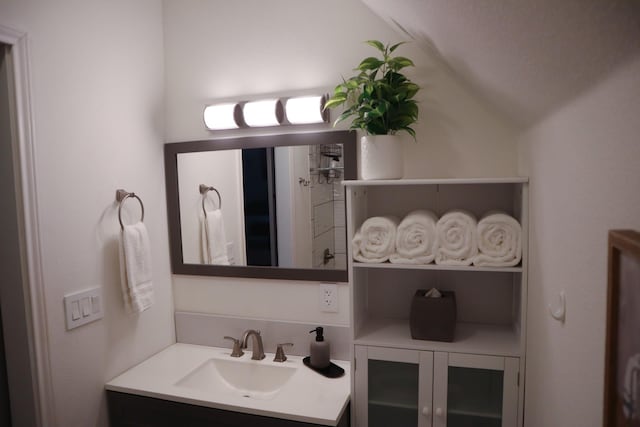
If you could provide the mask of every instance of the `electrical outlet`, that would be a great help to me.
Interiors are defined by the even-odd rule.
[[[338,312],[338,290],[336,284],[320,284],[320,311],[325,312],[330,312],[334,313]]]

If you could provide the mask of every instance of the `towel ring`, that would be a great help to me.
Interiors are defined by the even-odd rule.
[[[214,191],[217,195],[219,200],[218,209],[221,209],[221,196],[217,189],[211,186],[207,186],[203,184],[199,184],[199,191],[202,196],[202,207],[205,218],[207,217],[207,215],[205,205],[206,197],[208,192],[210,191]]]
[[[119,222],[123,231],[124,229],[124,225],[122,219],[122,207],[125,200],[131,197],[137,199],[140,205],[141,209],[141,217],[140,222],[144,222],[144,206],[142,200],[136,194],[132,192],[130,193],[122,189],[118,189],[116,192],[116,201],[119,202],[118,215]]]

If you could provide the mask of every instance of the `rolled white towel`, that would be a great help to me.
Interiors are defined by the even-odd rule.
[[[517,265],[521,261],[522,244],[521,239],[522,233],[521,226],[516,219],[506,214],[497,212],[490,212],[483,217],[478,223],[477,229],[479,254],[474,258],[474,265],[478,266],[497,267],[508,267]]]
[[[353,258],[357,261],[371,263],[380,263],[388,261],[391,254],[395,252],[395,240],[397,227],[399,222],[396,217],[388,216],[371,217],[366,220],[355,234],[352,242]]]
[[[478,251],[476,234],[477,222],[473,214],[463,210],[453,210],[448,212],[439,219],[436,225],[436,230],[438,242],[435,259],[436,264],[445,265],[457,265],[464,266],[471,265]]]
[[[409,213],[400,223],[397,229],[395,242],[396,246],[396,252],[390,255],[390,262],[400,264],[426,264],[431,263],[434,259],[437,246],[436,231],[436,225],[438,218],[433,212],[425,210],[417,210]]]

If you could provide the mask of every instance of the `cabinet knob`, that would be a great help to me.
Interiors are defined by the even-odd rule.
[[[424,406],[422,410],[422,414],[425,416],[429,416],[431,412],[430,407],[428,406]]]
[[[435,412],[435,415],[439,417],[442,417],[444,414],[444,412],[442,408],[437,408]]]

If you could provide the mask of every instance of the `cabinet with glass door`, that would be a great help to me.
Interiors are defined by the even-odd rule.
[[[382,180],[376,181],[344,181],[346,189],[348,234],[350,241],[366,219],[376,216],[394,216],[399,218],[416,209],[430,210],[438,217],[457,208],[479,217],[489,212],[499,211],[515,218],[521,225],[522,262],[508,267],[488,267],[428,264],[360,263],[349,257],[350,287],[355,362],[352,415],[356,427],[521,427],[523,422],[525,347],[526,339],[528,208],[528,177],[503,178]],[[414,339],[410,332],[410,304],[417,290],[433,288],[454,292],[457,308],[454,338],[449,342]]]
[[[358,426],[381,427],[511,427],[518,425],[519,358],[399,349],[368,346],[356,346],[355,357],[356,363],[355,380],[356,418]]]

